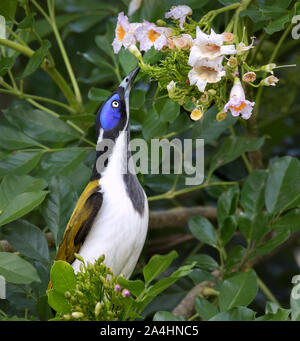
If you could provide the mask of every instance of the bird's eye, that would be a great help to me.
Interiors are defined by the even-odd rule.
[[[119,107],[119,102],[117,101],[113,101],[112,103],[112,107],[117,108]]]

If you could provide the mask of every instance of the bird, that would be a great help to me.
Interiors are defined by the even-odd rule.
[[[81,258],[87,263],[94,263],[101,255],[105,257],[104,264],[111,269],[114,276],[122,275],[126,278],[130,277],[136,265],[144,245],[148,228],[149,211],[147,197],[136,175],[132,172],[123,172],[131,156],[128,146],[130,139],[130,119],[129,98],[133,83],[139,71],[138,66],[124,78],[116,89],[102,104],[96,115],[95,125],[97,137],[96,157],[90,180],[78,200],[65,231],[57,253],[56,260],[62,260],[70,263],[76,273],[80,270]],[[106,148],[98,148],[105,141],[111,141],[113,146],[108,154]],[[81,256],[76,258],[74,254],[78,254]],[[101,166],[100,160],[104,161]]]

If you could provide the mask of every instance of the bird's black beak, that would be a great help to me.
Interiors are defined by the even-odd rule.
[[[124,90],[125,97],[128,97],[130,93],[133,83],[140,69],[139,67],[138,67],[133,70],[124,78],[119,87],[122,87]]]

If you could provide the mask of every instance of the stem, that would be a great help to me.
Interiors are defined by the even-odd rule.
[[[151,201],[161,200],[172,199],[177,196],[191,192],[201,189],[213,186],[218,186],[233,185],[238,183],[236,182],[216,182],[214,183],[206,183],[196,186],[194,186],[190,188],[185,188],[181,190],[175,191],[169,191],[165,193],[158,195],[149,197],[148,199],[149,203]]]
[[[60,36],[59,31],[56,24],[55,15],[54,3],[55,2],[47,0],[50,17],[50,22],[59,47],[64,61],[72,83],[75,94],[77,100],[80,105],[82,104],[82,99],[79,86],[76,79],[69,59],[65,49],[64,45]]]
[[[82,111],[81,107],[78,103],[71,89],[60,73],[53,67],[49,67],[49,66],[46,60],[44,60],[40,67],[50,75],[50,76],[61,90],[66,98],[68,102],[74,109],[78,113]],[[21,45],[21,44],[5,39],[0,39],[0,45],[10,48],[17,51],[30,58],[32,57],[35,51],[30,48],[31,47]]]
[[[276,304],[280,307],[281,307],[281,305],[269,289],[261,279],[257,276],[258,282],[259,287],[267,298],[272,302]]]

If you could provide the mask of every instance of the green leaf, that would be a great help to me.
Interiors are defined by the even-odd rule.
[[[180,108],[179,104],[175,102],[168,98],[163,98],[165,99],[160,99],[155,102],[155,108],[159,116],[161,122],[172,122],[176,119],[179,114],[180,110]]]
[[[37,260],[43,262],[49,262],[49,252],[47,242],[44,233],[36,226],[24,220],[18,220],[5,226],[1,228],[1,235],[12,245],[14,249],[18,251],[25,256],[29,258]]]
[[[217,248],[217,239],[215,229],[211,223],[210,224],[209,220],[203,217],[194,217],[188,220],[189,228],[191,232],[196,238],[202,242]]]
[[[40,144],[31,138],[27,136],[21,132],[14,129],[8,126],[6,126],[0,125],[0,140],[1,148],[9,150],[15,150],[29,147],[34,146],[39,146]]]
[[[128,280],[121,276],[119,276],[118,279],[118,283],[123,287],[129,290],[134,296],[138,297],[142,292],[145,288],[145,287],[144,283],[140,280]]]
[[[86,155],[86,150],[69,150],[68,149],[60,151],[44,154],[41,160],[39,169],[37,171],[37,175],[42,177],[49,180],[52,176],[59,175],[63,175],[67,176],[75,170],[81,164],[84,159]]]
[[[51,43],[47,40],[43,41],[42,42],[41,47],[37,50],[34,53],[30,58],[28,62],[20,79],[24,79],[32,74],[39,68],[43,61],[46,56],[47,56],[49,48],[51,47]]]
[[[64,294],[61,293],[53,289],[47,291],[48,301],[49,305],[57,312],[61,314],[65,314],[70,312],[71,310],[70,304],[68,302],[64,295]]]
[[[193,270],[189,276],[192,280],[195,286],[200,283],[204,281],[214,281],[216,280],[215,276],[214,276],[208,271],[201,269],[197,268]]]
[[[70,218],[78,198],[77,194],[71,182],[68,178],[61,176],[54,176],[51,180],[48,188],[50,192],[46,199],[43,203],[41,212],[46,222],[46,223],[53,235],[57,246],[59,244],[67,224]]]
[[[38,274],[36,270],[30,263],[13,253],[4,252],[0,252],[0,274],[4,277],[7,282],[18,284],[28,284],[32,282],[40,282]]]
[[[43,153],[44,152],[17,152],[6,155],[8,156],[0,158],[0,177],[7,175],[12,173],[21,175],[26,174],[33,170],[39,162]]]
[[[218,223],[221,228],[223,224],[226,219],[231,216],[234,215],[238,205],[238,201],[240,192],[239,189],[238,185],[235,185],[222,193],[218,200],[217,211]]]
[[[282,212],[288,208],[291,208],[297,206],[297,202],[300,198],[300,182],[294,180],[300,178],[300,162],[295,158],[289,156],[285,156],[274,161],[271,164],[266,184],[265,193],[265,199],[266,207],[269,212],[273,214],[277,214]]]
[[[286,241],[290,236],[290,231],[288,230],[280,232],[276,234],[276,236],[270,239],[261,246],[256,249],[251,255],[251,258],[258,256],[256,255],[261,255],[269,253],[274,249]]]
[[[186,263],[191,263],[196,262],[197,266],[205,270],[211,271],[216,270],[219,266],[217,262],[210,256],[206,254],[197,254],[190,257],[186,260]]]
[[[242,188],[241,195],[241,204],[245,211],[251,213],[255,214],[263,208],[264,204],[264,189],[267,176],[266,171],[262,170],[255,170],[249,175],[244,184]]]
[[[215,140],[229,127],[234,125],[238,118],[231,116],[233,115],[228,115],[223,121],[219,122],[216,120],[217,110],[214,106],[212,108],[205,112],[205,113],[201,120],[197,121],[194,125],[192,131],[192,138],[200,138],[205,140],[205,144],[211,144]]]
[[[130,108],[134,110],[138,110],[144,105],[145,101],[145,91],[137,89],[136,89],[132,91],[130,97]]]
[[[227,217],[223,223],[221,229],[221,237],[222,245],[225,246],[231,239],[232,238],[237,227],[237,223],[236,219],[234,215]]]
[[[67,291],[71,292],[75,289],[76,283],[76,275],[75,275],[73,267],[68,263],[64,261],[58,260],[59,261],[55,261],[51,269],[50,273],[50,277],[54,290],[59,293],[63,294]]]
[[[11,0],[7,1],[1,1],[0,4],[0,15],[4,16],[7,21],[12,21],[14,20],[17,4],[17,0]]]
[[[15,57],[2,57],[0,60],[0,76],[4,76],[13,66],[15,62]]]
[[[3,111],[5,117],[12,125],[16,127],[27,135],[31,137],[36,140],[44,142],[69,142],[78,138],[81,135],[73,129],[72,129],[64,122],[58,118],[52,116],[45,112],[38,110],[32,110],[32,108],[24,105],[17,104],[9,107],[9,108]]]
[[[97,101],[102,102],[106,100],[111,94],[111,92],[107,90],[103,89],[96,88],[92,88],[89,90],[88,97],[89,99],[93,101]]]
[[[288,321],[291,310],[289,309],[285,309],[277,307],[279,308],[272,312],[268,312],[268,313],[262,316],[255,319],[255,321]]]
[[[225,138],[220,148],[217,152],[212,158],[210,166],[210,171],[211,173],[220,167],[236,159],[246,152],[258,150],[260,148],[261,148],[264,142],[264,138],[252,138],[237,136],[232,136]]]
[[[258,289],[257,277],[255,272],[252,269],[251,271],[242,273],[237,273],[222,282],[220,288],[219,302],[219,306],[221,311],[226,311],[235,307],[242,306],[246,306],[250,304],[256,296]]]
[[[289,14],[286,14],[268,24],[264,29],[267,34],[271,35],[275,33],[284,29],[287,23],[290,23],[291,19]]]
[[[275,231],[280,232],[288,230],[292,233],[297,232],[300,228],[300,209],[298,208],[297,208],[290,211],[286,214],[278,219],[272,227]]]
[[[138,59],[132,54],[127,50],[123,49],[121,49],[118,55],[118,58],[121,65],[126,75],[130,73],[132,70],[138,66]]]
[[[2,213],[0,216],[0,226],[4,225],[14,220],[18,219],[28,213],[41,204],[48,192],[44,191],[40,191],[36,192],[28,192],[17,195],[11,203],[2,209]]]
[[[208,320],[217,314],[218,314],[218,309],[215,305],[211,303],[207,300],[202,297],[198,296],[195,300],[195,307],[196,311],[203,321],[204,320]]]
[[[240,307],[236,307],[225,312],[222,312],[216,315],[209,320],[210,321],[253,321],[255,318],[256,312],[248,308],[242,306]]]
[[[150,109],[145,117],[145,118],[142,125],[142,131],[143,135],[146,140],[150,140],[151,138],[160,137],[164,134],[167,129],[167,124],[161,122],[155,109]]]
[[[231,249],[227,255],[225,266],[226,270],[229,271],[234,267],[241,264],[246,252],[246,249],[243,247],[239,245],[237,245]]]
[[[172,312],[164,311],[158,311],[160,312],[156,312],[153,318],[153,321],[185,321],[184,317],[180,316],[176,316],[171,313]]]
[[[47,295],[43,295],[39,297],[38,296],[37,307],[37,313],[40,321],[47,321],[51,318],[53,318],[53,315],[51,311],[50,307],[48,303],[48,299]]]
[[[156,255],[152,256],[147,265],[144,267],[143,272],[145,281],[145,285],[147,286],[156,278],[170,266],[174,259],[178,257],[178,255],[176,251],[171,251],[171,252],[165,255]]]
[[[45,180],[32,177],[28,175],[19,176],[13,175],[8,175],[3,178],[0,187],[0,210],[2,210],[12,202],[16,196],[25,192],[34,192],[41,191],[47,186],[47,182]]]

